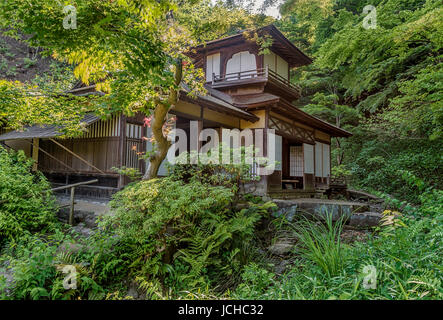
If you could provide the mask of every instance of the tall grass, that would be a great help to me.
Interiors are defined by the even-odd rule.
[[[317,265],[322,269],[324,273],[331,277],[340,273],[343,268],[343,254],[340,240],[340,236],[343,226],[343,219],[339,218],[335,223],[332,219],[332,214],[326,213],[324,217],[325,221],[313,221],[303,216],[299,221],[290,224],[297,239],[297,244],[296,249],[301,256]]]

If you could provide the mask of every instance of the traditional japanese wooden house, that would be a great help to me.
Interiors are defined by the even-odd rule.
[[[198,129],[215,128],[263,130],[274,129],[276,134],[275,145],[275,159],[280,163],[272,175],[262,177],[255,190],[257,194],[279,197],[298,197],[313,196],[317,191],[327,189],[331,174],[331,137],[350,137],[351,133],[310,115],[291,104],[300,97],[300,88],[290,81],[290,70],[312,63],[311,59],[294,46],[277,28],[272,25],[254,31],[260,36],[270,37],[273,41],[268,54],[261,54],[257,43],[244,33],[209,42],[195,48],[190,55],[197,67],[205,69],[207,95],[192,98],[187,94],[185,85],[180,97],[180,102],[169,112],[177,117],[176,127],[189,131],[189,120],[198,121]],[[105,121],[89,114],[84,120],[88,130],[82,137],[74,139],[57,139],[62,134],[52,127],[34,127],[22,132],[9,132],[0,135],[0,141],[14,148],[22,149],[37,161],[37,168],[46,174],[51,181],[58,184],[64,184],[87,180],[93,177],[99,179],[98,183],[84,187],[84,193],[90,196],[108,196],[124,186],[129,181],[111,169],[124,166],[145,171],[146,165],[136,154],[151,149],[150,143],[142,138],[149,135],[148,128],[143,125],[144,115],[140,114],[133,117],[117,115]],[[78,86],[69,92],[77,95],[96,94],[94,86]],[[166,175],[165,165],[161,165],[159,175]]]
[[[350,137],[351,133],[308,114],[292,104],[301,95],[299,86],[290,82],[290,71],[295,68],[310,64],[312,60],[291,43],[275,26],[271,25],[251,32],[241,33],[206,43],[195,48],[191,56],[194,60],[195,65],[204,69],[206,77],[206,85],[210,97],[218,98],[228,104],[256,118],[235,117],[219,114],[209,108],[207,103],[197,105],[183,98],[172,112],[179,115],[179,119],[199,119],[201,128],[215,127],[211,121],[215,120],[221,127],[245,129],[274,129],[276,134],[275,159],[280,163],[272,175],[262,177],[256,192],[277,197],[294,197],[313,196],[317,191],[326,189],[330,183],[331,171],[331,137]],[[269,37],[273,40],[268,53],[260,54],[261,49],[250,35],[254,33],[262,37]]]

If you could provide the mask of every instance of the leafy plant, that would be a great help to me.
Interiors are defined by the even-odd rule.
[[[247,244],[253,238],[255,225],[266,213],[272,204],[250,204],[249,208],[238,211],[234,210],[234,187],[212,185],[202,182],[199,175],[184,182],[181,175],[173,175],[166,178],[133,183],[115,196],[111,204],[115,214],[107,217],[99,224],[104,228],[111,230],[124,242],[130,245],[134,259],[130,267],[132,276],[136,278],[143,290],[151,297],[160,297],[165,294],[167,286],[176,294],[181,291],[223,283],[234,276],[245,262]]]
[[[23,64],[24,68],[26,68],[27,69],[36,65],[37,61],[36,59],[31,59],[26,57],[24,58],[23,59]]]
[[[331,213],[326,213],[323,220],[319,220],[313,221],[303,216],[300,220],[290,224],[297,240],[297,244],[295,249],[301,256],[317,265],[329,276],[333,276],[342,271],[344,259],[342,245],[340,239],[343,226],[343,217],[340,217],[337,221],[333,222],[333,217]]]
[[[54,198],[50,192],[50,184],[40,172],[31,173],[33,161],[28,159],[25,155],[23,151],[16,152],[12,151],[8,151],[0,146],[0,242],[10,239],[15,239],[22,236],[25,232],[33,232],[49,230],[54,227],[56,207]]]

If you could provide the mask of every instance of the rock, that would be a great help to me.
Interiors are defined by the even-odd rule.
[[[60,252],[67,253],[71,253],[75,254],[81,251],[82,251],[83,247],[81,244],[68,242],[63,242],[57,249],[57,253],[62,253]]]
[[[78,210],[74,210],[74,225],[78,224],[83,223],[89,228],[93,228],[97,227],[97,220],[98,214],[95,213],[90,211]],[[60,209],[57,215],[58,215],[59,222],[60,221],[64,223],[68,223],[69,219],[69,208],[63,208],[61,209]]]
[[[145,299],[145,298],[144,294],[140,294],[139,289],[138,291],[138,286],[136,282],[131,282],[128,287],[128,290],[126,294],[126,297],[130,297],[132,299],[137,300],[141,300]]]
[[[350,226],[359,227],[373,227],[378,225],[382,216],[380,213],[372,212],[364,212],[360,213],[356,213],[351,216],[349,220],[349,224]]]
[[[290,266],[290,261],[286,260],[282,260],[280,263],[276,264],[274,270],[276,274],[283,274],[288,266],[289,264]]]
[[[90,237],[95,232],[90,228],[86,227],[84,223],[82,223],[78,225],[73,227],[73,231],[74,230],[79,233],[83,236],[86,237]]]
[[[278,242],[268,247],[268,250],[271,254],[276,255],[285,255],[291,252],[294,246],[294,244],[287,242]]]

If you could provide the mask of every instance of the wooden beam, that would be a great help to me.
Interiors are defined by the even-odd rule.
[[[52,138],[48,139],[69,153],[83,162],[89,166],[93,168],[103,174],[105,174],[105,172],[104,172],[87,161],[75,153],[58,142]]]
[[[26,140],[23,140],[28,143],[32,146],[38,150],[39,150],[46,155],[52,159],[60,163],[61,164],[74,172],[78,173],[80,172],[71,167],[66,164],[62,161],[53,156],[49,153],[44,150],[40,147],[35,145],[31,142]]]

